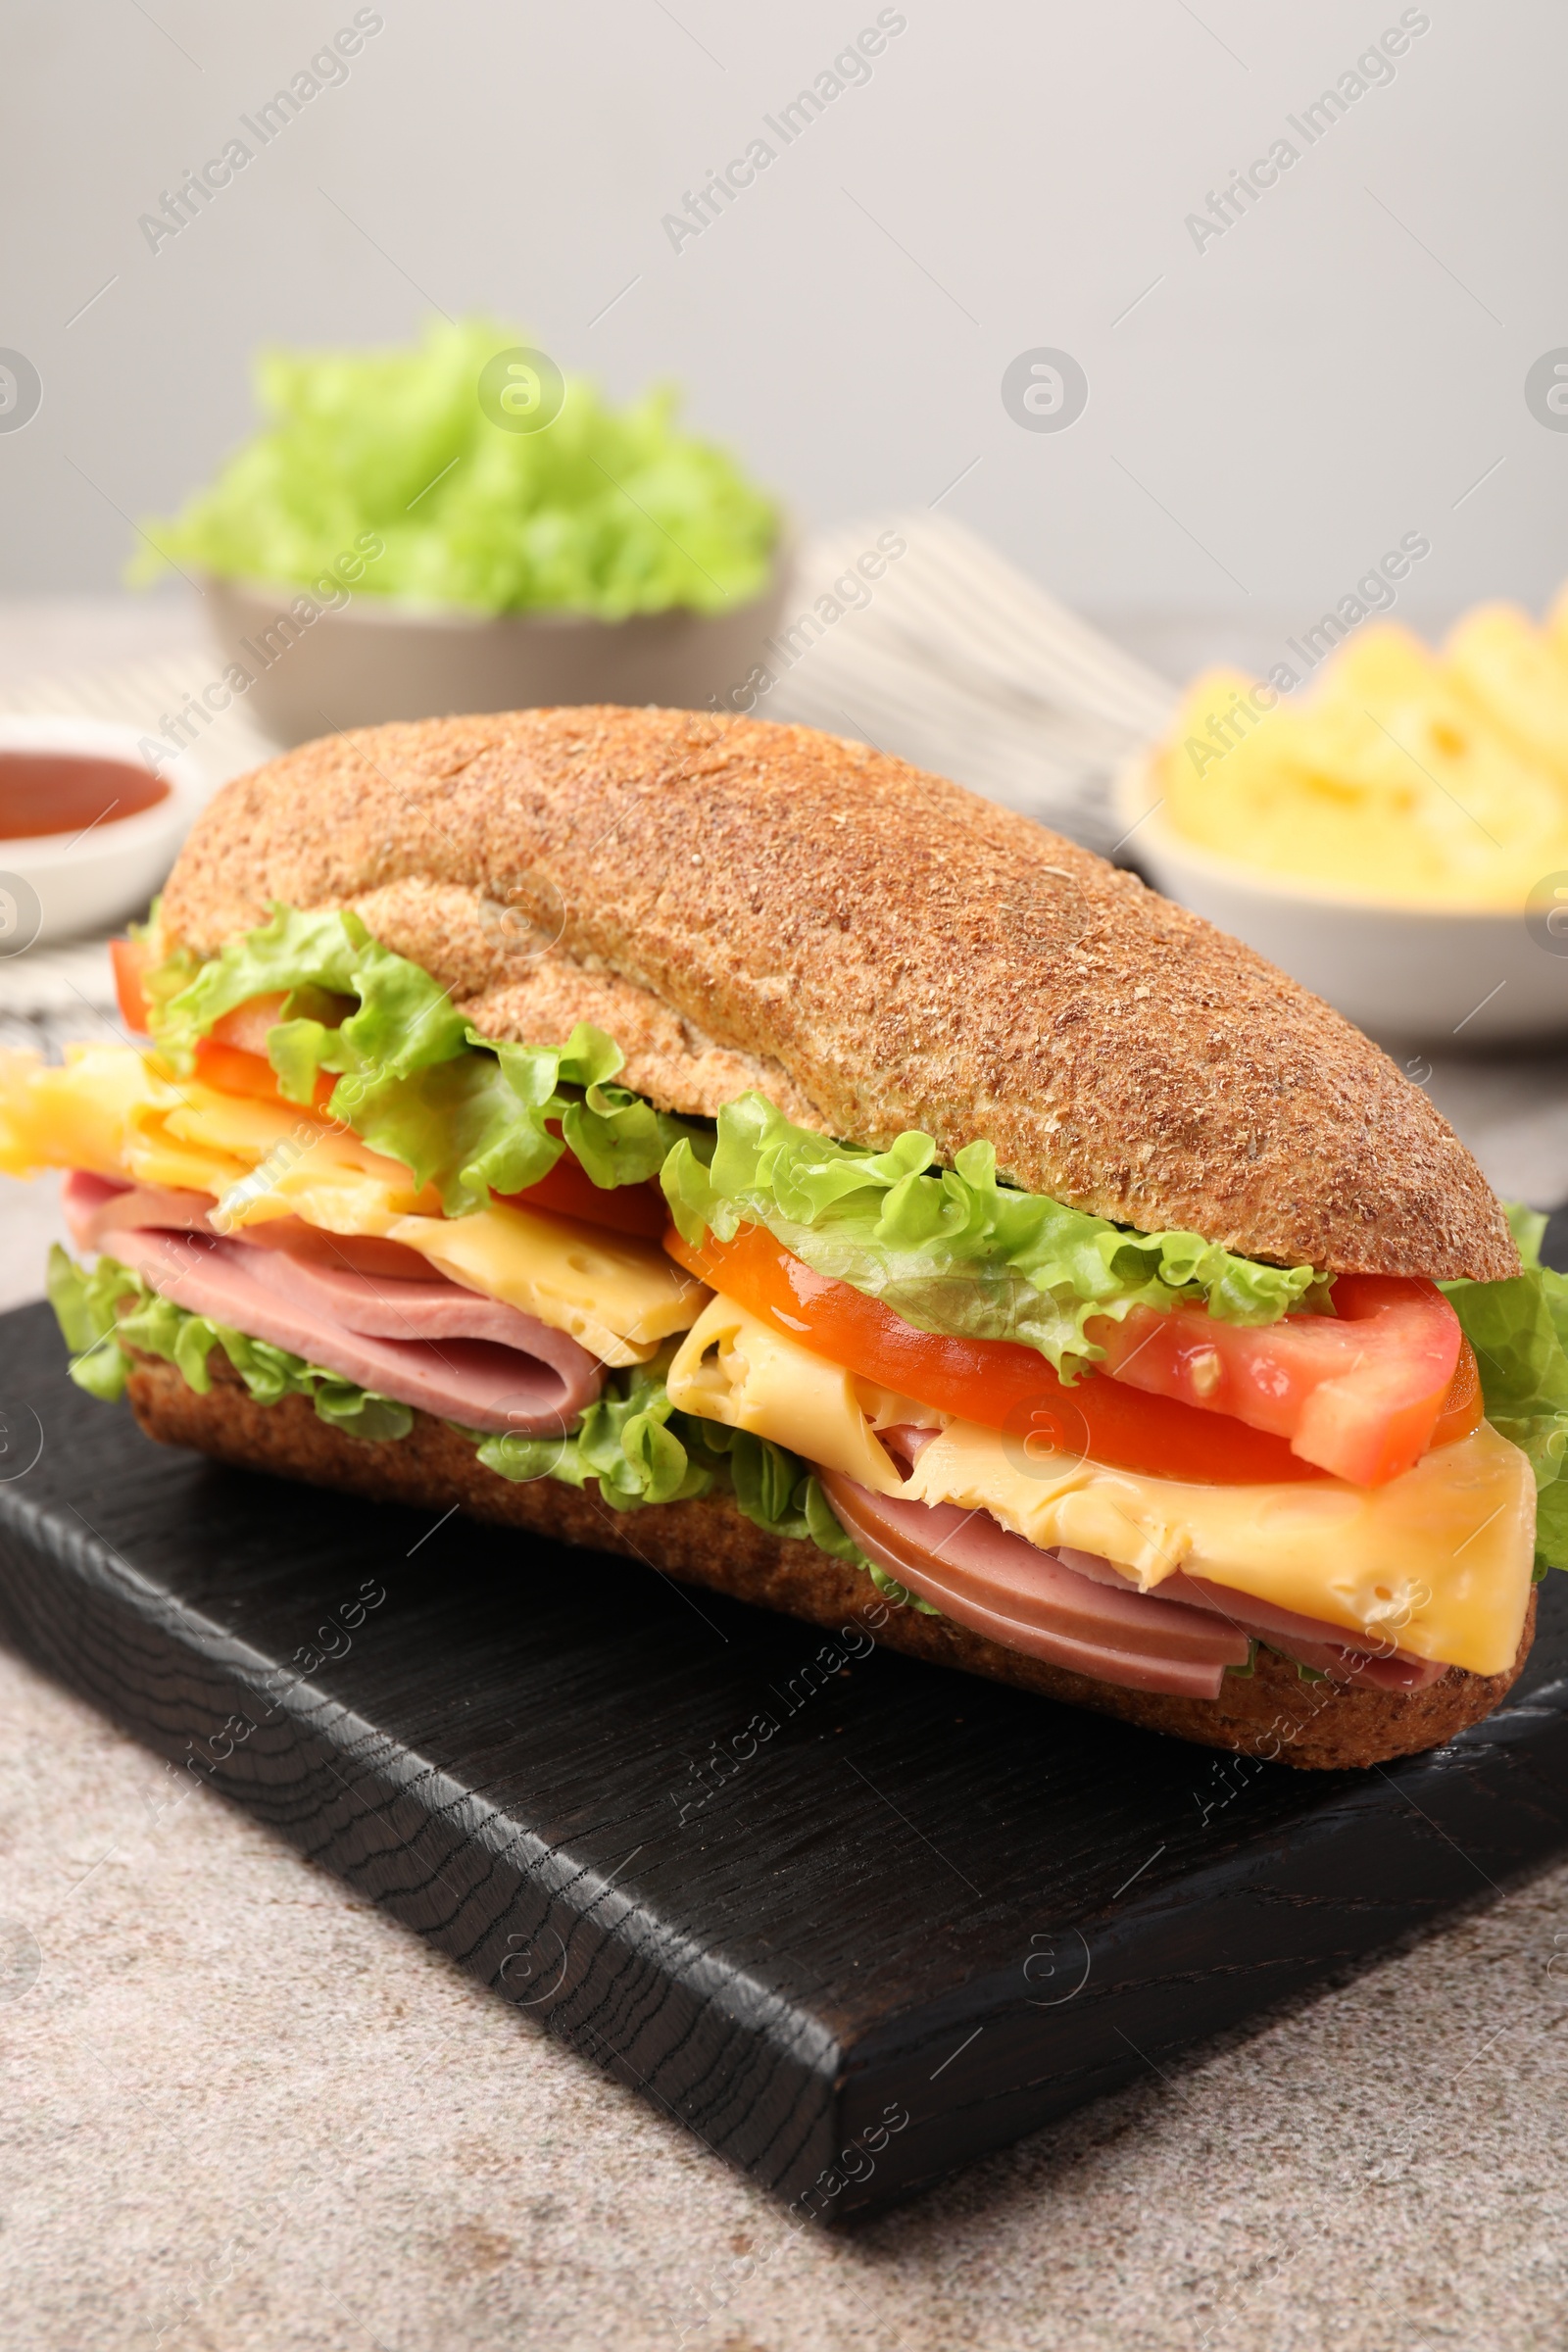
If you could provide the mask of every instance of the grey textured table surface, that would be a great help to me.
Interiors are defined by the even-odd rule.
[[[1500,1892],[1477,1881],[1477,1908],[1419,1944],[973,2169],[948,2188],[838,2240],[791,2233],[778,2211],[692,2141],[205,1789],[171,1803],[162,1765],[0,1651],[0,2339],[9,2351],[340,2352],[692,2345],[699,2352],[922,2352],[1114,2346],[1168,2352],[1556,2348],[1568,2333],[1568,2180],[1559,2152],[1568,2078],[1568,1865]],[[1436,1091],[1495,1175],[1546,1202],[1568,1193],[1568,1111],[1559,1060],[1445,1064]],[[35,1295],[53,1190],[9,1187],[0,1200],[0,1298]],[[0,671],[56,666],[41,639],[58,628],[81,664],[85,615],[0,616]],[[142,621],[98,618],[105,661],[127,644]]]

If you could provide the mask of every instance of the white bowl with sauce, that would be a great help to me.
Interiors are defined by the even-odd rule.
[[[182,839],[205,796],[201,780],[185,759],[156,770],[138,749],[141,739],[132,727],[82,717],[0,717],[0,957],[33,947],[103,930],[143,908],[168,874]]]
[[[1126,849],[1160,892],[1244,942],[1377,1039],[1452,1048],[1544,1037],[1568,1031],[1568,874],[1543,879],[1563,884],[1555,903],[1530,908],[1444,906],[1360,895],[1249,866],[1193,842],[1164,820],[1157,753],[1145,753],[1123,769],[1114,792]]]

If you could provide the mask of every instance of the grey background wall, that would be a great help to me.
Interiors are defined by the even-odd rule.
[[[1318,1],[1308,9],[1256,0],[906,0],[880,56],[787,146],[764,124],[879,16],[875,0],[802,0],[788,8],[717,0],[585,0],[556,8],[482,0],[380,0],[360,54],[263,148],[240,127],[355,16],[353,1],[8,0],[0,25],[0,162],[5,242],[0,339],[36,366],[43,403],[26,429],[0,434],[0,585],[10,592],[112,586],[131,543],[129,517],[173,504],[250,425],[249,359],[258,343],[401,340],[427,311],[490,309],[620,396],[659,374],[684,382],[695,421],[736,445],[808,522],[940,499],[1063,596],[1102,613],[1162,606],[1313,616],[1405,530],[1431,537],[1415,600],[1435,619],[1481,593],[1543,601],[1568,568],[1568,435],[1537,421],[1523,392],[1530,364],[1568,339],[1568,143],[1560,136],[1568,17],[1552,0]],[[1065,348],[1088,373],[1089,406],[1067,431],[1021,430],[1001,398],[1008,362],[1036,346]],[[256,152],[199,217],[152,250],[138,218],[237,134]],[[758,136],[777,152],[721,217],[676,246],[662,218]],[[1217,235],[1187,220],[1282,137],[1298,155]],[[1348,74],[1369,85],[1307,143],[1302,110]],[[1410,36],[1381,80],[1355,64],[1401,18]]]

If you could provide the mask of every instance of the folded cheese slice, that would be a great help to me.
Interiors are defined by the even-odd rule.
[[[455,1282],[503,1300],[571,1336],[607,1363],[622,1366],[649,1360],[665,1338],[690,1326],[710,1294],[654,1245],[560,1216],[499,1203],[454,1220],[409,1215],[385,1227],[386,1237],[415,1250]]]
[[[1516,1655],[1531,1592],[1536,1486],[1525,1455],[1485,1424],[1469,1438],[1428,1453],[1411,1471],[1376,1489],[1358,1489],[1337,1480],[1220,1488],[1144,1476],[1029,1445],[962,1420],[948,1420],[923,1446],[907,1477],[875,1433],[901,1421],[932,1424],[928,1409],[889,1398],[717,1297],[687,1335],[667,1376],[671,1398],[680,1409],[756,1432],[881,1494],[979,1510],[1044,1550],[1064,1545],[1110,1560],[1148,1593],[1180,1570],[1345,1631],[1351,1640],[1490,1675],[1505,1671]]]
[[[820,1467],[840,1472],[879,1494],[903,1492],[903,1473],[874,1436],[874,1421],[936,1424],[941,1417],[906,1399],[888,1399],[890,1410],[880,1417],[875,1407],[887,1395],[845,1368],[800,1348],[721,1294],[713,1297],[689,1330],[666,1374],[666,1389],[677,1409],[771,1439]]]
[[[392,1240],[417,1252],[449,1279],[564,1332],[606,1364],[624,1367],[648,1361],[667,1337],[690,1326],[710,1295],[655,1244],[558,1215],[499,1204],[450,1221],[440,1215],[438,1199],[400,1163],[376,1152],[342,1125],[280,1102],[225,1094],[198,1081],[165,1077],[129,1047],[104,1047],[75,1052],[61,1068],[16,1053],[0,1057],[0,1169],[24,1175],[43,1165],[62,1165],[158,1190],[219,1197],[211,1225],[221,1235],[244,1235],[290,1217],[333,1234]]]

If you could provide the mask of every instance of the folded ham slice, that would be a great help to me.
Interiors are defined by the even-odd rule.
[[[66,1179],[63,1197],[68,1222],[78,1249],[103,1248],[105,1236],[125,1228],[216,1232],[210,1214],[218,1205],[216,1197],[206,1192],[128,1184],[74,1170]],[[428,1259],[402,1244],[378,1237],[344,1235],[319,1230],[291,1215],[255,1225],[232,1237],[257,1248],[286,1250],[290,1255],[368,1274],[429,1282],[434,1278]]]
[[[85,1250],[102,1249],[104,1235],[118,1228],[136,1227],[181,1231],[212,1232],[208,1214],[216,1205],[216,1197],[208,1193],[158,1187],[129,1185],[77,1169],[67,1174],[62,1191],[62,1202],[69,1229],[77,1248]]]
[[[1213,1699],[1218,1696],[1225,1667],[1248,1663],[1250,1638],[1210,1612],[1110,1589],[1064,1567],[1055,1556],[1009,1533],[984,1512],[878,1495],[839,1472],[821,1471],[822,1484],[837,1515],[869,1558],[947,1615],[1009,1648],[1123,1688]]]
[[[1003,1529],[988,1513],[878,1495],[839,1473],[818,1474],[836,1512],[867,1556],[946,1614],[1005,1645],[1125,1688],[1216,1697],[1226,1665],[1246,1665],[1252,1637],[1342,1683],[1398,1690],[1422,1689],[1447,1671],[1443,1665],[1399,1654],[1376,1656],[1352,1648],[1342,1631],[1180,1571],[1147,1594],[1107,1560],[1074,1550],[1047,1551]],[[884,1444],[905,1458],[913,1457],[929,1433],[900,1430],[880,1432]],[[1211,1631],[1223,1627],[1224,1640],[1214,1643]]]
[[[1361,1687],[1404,1690],[1424,1689],[1449,1671],[1445,1665],[1394,1649],[1373,1653],[1346,1640],[1345,1630],[1180,1570],[1159,1585],[1158,1596],[1211,1611],[1308,1667]],[[1106,1559],[1061,1545],[1055,1555],[1069,1568],[1114,1590],[1137,1592],[1136,1584]]]
[[[311,1236],[303,1250],[281,1247],[275,1230],[263,1243],[212,1234],[207,1223],[210,1196],[113,1186],[108,1180],[75,1172],[66,1180],[66,1215],[77,1247],[107,1249],[175,1303],[279,1347],[367,1389],[478,1430],[553,1435],[570,1427],[603,1388],[604,1367],[571,1338],[517,1309],[436,1276],[418,1254],[402,1250],[413,1276],[336,1261],[338,1237]],[[341,1256],[357,1254],[349,1242]]]

